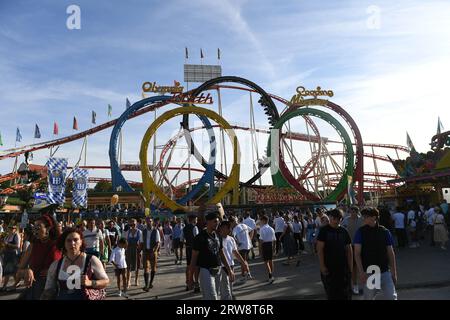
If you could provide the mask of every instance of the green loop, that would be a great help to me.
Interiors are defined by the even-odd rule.
[[[337,186],[323,201],[337,201],[340,194],[347,189],[348,180],[348,176],[353,176],[354,170],[354,154],[352,142],[346,130],[336,119],[326,112],[317,109],[309,108],[304,108],[302,109],[298,109],[283,115],[274,125],[274,129],[281,129],[284,123],[296,116],[313,116],[322,119],[331,125],[338,133],[344,142],[344,150],[346,157],[346,165],[342,176]],[[272,174],[273,185],[277,187],[285,187],[290,185],[286,180],[279,170],[274,174]],[[267,156],[272,162],[271,155],[271,135],[269,138],[267,150]]]

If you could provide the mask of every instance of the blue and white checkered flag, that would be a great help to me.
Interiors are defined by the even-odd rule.
[[[46,165],[48,169],[48,192],[47,196],[48,200],[48,203],[52,203],[62,205],[64,205],[65,199],[65,192],[66,176],[68,161],[66,158],[50,158]]]
[[[73,172],[73,180],[72,203],[72,207],[80,207],[87,208],[87,198],[88,176],[88,170],[84,169],[80,169],[79,167],[76,167]]]

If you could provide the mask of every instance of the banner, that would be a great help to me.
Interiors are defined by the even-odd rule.
[[[87,208],[87,198],[88,176],[88,169],[81,169],[78,167],[76,167],[73,172],[73,181],[72,202],[72,206],[76,208],[77,207]]]
[[[48,196],[47,194],[48,203],[53,203],[63,205],[65,201],[65,184],[67,168],[68,162],[66,158],[50,158],[46,165],[48,169]]]

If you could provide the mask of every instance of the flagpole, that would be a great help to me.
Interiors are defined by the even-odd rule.
[[[13,174],[15,174],[17,170],[18,156],[17,157],[16,155],[15,160],[13,168]],[[10,180],[10,188],[11,186],[16,184],[16,178],[12,180]],[[15,147],[16,149],[17,147],[17,134],[16,132]]]

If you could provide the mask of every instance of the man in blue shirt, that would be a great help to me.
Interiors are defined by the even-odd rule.
[[[179,264],[180,265],[182,264],[183,254],[183,243],[181,239],[182,235],[182,231],[184,227],[184,224],[182,224],[181,220],[182,219],[178,217],[176,220],[176,224],[173,228],[173,235],[172,233],[173,241],[173,247],[176,257],[175,264]]]
[[[384,227],[378,224],[379,213],[377,209],[373,208],[366,208],[361,211],[365,225],[357,230],[354,238],[355,258],[360,278],[360,282],[364,287],[364,300],[373,300],[376,294],[376,290],[381,290],[383,300],[397,300],[397,295],[395,287],[397,280],[397,272],[395,254],[393,248],[393,239],[391,233]]]

